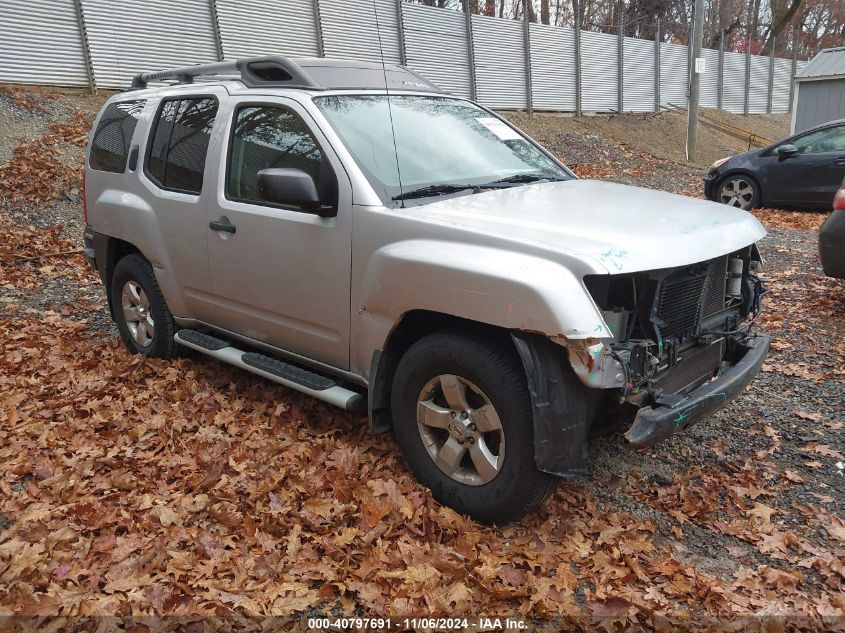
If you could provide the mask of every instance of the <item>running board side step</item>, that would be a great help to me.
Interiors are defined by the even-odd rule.
[[[182,329],[175,334],[174,339],[179,344],[250,372],[292,389],[354,413],[365,412],[367,400],[365,395],[343,387],[330,378],[266,355],[255,352],[248,352],[235,348],[228,342],[219,338],[193,330]]]

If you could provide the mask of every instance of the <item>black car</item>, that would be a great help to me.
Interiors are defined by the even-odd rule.
[[[716,161],[704,179],[704,189],[706,198],[744,209],[759,207],[782,207],[829,210],[835,194],[845,174],[845,118],[824,124],[805,131],[765,148],[754,150]]]
[[[845,279],[845,180],[843,180],[842,185],[837,193],[833,203],[834,210],[820,228],[819,237],[819,253],[823,269],[826,275],[837,278]]]

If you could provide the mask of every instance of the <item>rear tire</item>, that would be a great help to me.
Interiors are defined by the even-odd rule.
[[[430,488],[436,500],[483,523],[504,524],[518,519],[539,506],[554,489],[558,478],[537,470],[534,459],[533,419],[531,402],[524,370],[514,349],[504,342],[484,341],[460,332],[444,331],[429,335],[418,341],[404,354],[395,373],[392,392],[392,408],[396,438],[411,470],[420,482]]]
[[[755,179],[745,174],[730,174],[723,178],[718,184],[716,197],[718,202],[746,210],[754,209],[759,207],[761,203],[761,190]]]
[[[123,342],[130,352],[158,358],[172,359],[177,352],[174,337],[176,326],[159,287],[151,264],[139,254],[130,254],[119,260],[112,275],[110,299],[114,319]]]

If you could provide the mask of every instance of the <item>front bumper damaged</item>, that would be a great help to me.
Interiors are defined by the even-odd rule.
[[[628,447],[637,449],[650,447],[685,429],[721,408],[741,393],[750,383],[759,371],[768,353],[771,337],[766,335],[759,335],[745,342],[746,352],[735,364],[730,366],[718,377],[693,390],[683,398],[671,405],[642,407],[638,412],[632,425],[625,434]]]

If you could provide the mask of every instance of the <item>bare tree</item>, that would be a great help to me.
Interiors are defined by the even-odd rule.
[[[802,5],[804,0],[771,0],[772,23],[767,35],[763,49],[764,54],[770,53],[777,41],[788,27],[792,24],[795,17]]]

